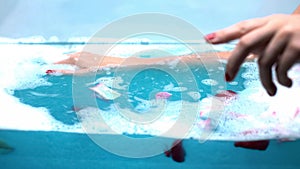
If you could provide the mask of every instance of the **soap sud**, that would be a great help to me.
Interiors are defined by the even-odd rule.
[[[0,128],[3,129],[26,130],[46,131],[77,132],[83,132],[79,124],[71,125],[66,125],[58,121],[52,117],[46,108],[37,108],[21,103],[20,100],[12,96],[15,90],[29,89],[33,89],[40,86],[48,86],[53,85],[44,78],[46,74],[45,71],[51,68],[51,63],[63,59],[67,57],[61,54],[71,49],[69,49],[44,45],[19,45],[7,44],[9,45],[2,44],[0,47],[1,51],[7,56],[3,57],[0,57],[0,75],[1,79],[5,79],[0,82],[0,94],[1,98],[4,102],[1,104],[0,119]],[[60,66],[60,68],[67,68],[63,65],[57,65],[56,67]],[[31,93],[42,96],[44,94],[36,93]],[[18,39],[22,41],[27,39]],[[40,41],[37,37],[35,40]],[[29,42],[33,42],[31,38]],[[46,97],[52,97],[50,95]]]
[[[180,59],[178,58],[176,59],[175,59],[171,61],[167,61],[167,66],[168,64],[170,68],[173,69],[177,66],[180,61]]]
[[[256,86],[260,85],[260,83],[258,69],[257,63],[253,62],[246,62],[241,66],[245,68],[245,73],[244,71],[241,75],[241,77],[245,78],[245,80],[243,84],[244,84],[245,88],[251,87],[252,86]]]
[[[218,86],[219,89],[224,89],[226,87],[222,86]]]
[[[234,81],[230,82],[227,84],[234,85],[238,85],[238,82]]]
[[[0,123],[0,128],[3,129],[27,130],[44,131],[50,131],[73,132],[83,132],[79,124],[71,125],[67,125],[60,122],[53,118],[50,114],[46,108],[37,108],[29,106],[30,105],[21,104],[18,99],[8,95],[4,92],[0,90],[0,95],[3,100],[5,100],[5,104],[1,104]]]
[[[174,102],[174,103],[168,105],[166,109],[158,119],[149,123],[141,124],[134,121],[131,121],[127,118],[121,115],[120,112],[125,112],[129,110],[119,108],[117,109],[112,106],[108,111],[102,111],[96,108],[89,107],[81,110],[78,115],[84,125],[83,126],[87,131],[89,133],[102,133],[103,127],[101,126],[97,127],[97,125],[93,126],[94,124],[103,123],[107,124],[115,133],[119,133],[138,134],[136,133],[143,134],[160,135],[170,129],[176,121],[176,116],[178,115],[180,108],[180,104]],[[99,122],[100,117],[104,118],[102,123]],[[143,114],[143,116],[145,115],[147,114]]]
[[[153,102],[148,100],[142,99],[138,97],[134,96],[134,99],[139,102],[137,106],[135,108],[136,111],[141,112],[146,112],[150,110],[153,105]]]
[[[192,99],[193,97],[193,100],[199,100],[201,98],[201,94],[199,92],[195,92],[191,91],[187,93]]]
[[[210,79],[205,79],[201,81],[201,83],[209,86],[214,86],[218,85],[218,82],[216,80]]]
[[[218,70],[224,71],[226,69],[223,67],[218,67]]]
[[[110,127],[112,131],[106,131],[109,132],[117,133],[138,134],[147,134],[159,136],[164,135],[168,132],[177,121],[179,115],[183,116],[184,121],[185,122],[181,121],[182,125],[193,125],[192,121],[187,122],[189,114],[182,112],[182,101],[174,101],[164,104],[164,109],[158,108],[159,112],[159,116],[152,121],[148,121],[147,123],[139,123],[139,118],[142,118],[153,115],[148,113],[140,114],[133,114],[132,110],[129,110],[125,108],[117,108],[114,106],[110,106],[109,110],[103,111],[99,109],[90,107],[83,109],[78,112],[78,116],[79,116],[87,133],[103,133],[103,123]],[[184,136],[189,133],[181,133],[178,130],[177,133],[168,133],[168,136],[177,136],[179,135]],[[185,102],[188,106],[187,109],[190,108],[194,109],[195,105],[200,104],[197,102],[193,103]],[[103,121],[100,120],[103,119]]]
[[[175,87],[173,83],[169,83],[168,85],[165,85],[163,91],[169,91],[178,92],[182,92],[187,91],[187,88],[185,87]]]
[[[294,98],[296,93],[300,92],[299,86],[294,86],[288,89],[279,85],[276,81],[275,83],[278,87],[278,91],[275,97],[270,97],[258,81],[252,80],[254,81],[249,81],[250,86],[249,86],[244,90],[238,93],[235,99],[224,102],[224,106],[221,112],[223,114],[216,119],[211,118],[208,112],[211,109],[213,96],[208,97],[201,100],[201,112],[202,118],[197,120],[200,122],[207,119],[211,119],[214,123],[218,124],[217,128],[212,133],[209,139],[248,140],[275,138],[300,138],[300,116],[298,115],[300,111],[300,105],[298,99],[289,99],[287,102],[287,98]],[[193,132],[193,138],[201,138],[201,133],[203,133],[203,125],[195,126],[193,130],[197,131],[198,127],[198,133]]]
[[[116,76],[112,77],[101,77],[92,82],[85,84],[88,86],[89,86],[101,83],[108,87],[121,90],[125,90],[126,88],[126,87],[124,84],[123,86],[120,84],[124,83],[123,79],[119,76]]]

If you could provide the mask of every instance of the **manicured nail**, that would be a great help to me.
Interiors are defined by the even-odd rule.
[[[268,90],[267,91],[268,95],[270,96],[274,96],[273,92]]]
[[[270,96],[274,96],[276,94],[277,90],[275,88],[274,90],[270,89],[272,90],[267,90],[267,92],[269,95]]]
[[[46,74],[50,74],[55,73],[55,70],[48,70],[47,69]]]
[[[288,88],[292,87],[292,81],[293,80],[289,79],[287,85]]]
[[[231,81],[231,77],[230,76],[226,71],[225,75],[225,79],[227,82]]]
[[[216,37],[216,33],[212,33],[205,36],[206,41],[210,41],[214,39]]]

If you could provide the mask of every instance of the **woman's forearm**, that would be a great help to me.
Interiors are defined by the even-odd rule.
[[[103,68],[110,67],[117,67],[119,66],[131,68],[140,66],[163,65],[171,63],[182,62],[188,64],[194,64],[199,62],[207,64],[211,63],[216,61],[216,59],[220,59],[227,60],[231,54],[230,50],[226,52],[213,52],[193,54],[183,55],[153,58],[146,58],[132,57],[126,58],[107,56],[103,56],[91,53],[85,52],[80,52],[68,55],[71,56],[64,60],[54,63],[57,64],[68,64],[75,65],[80,69],[74,70],[49,70],[45,73],[50,74],[54,73],[71,74],[85,74],[90,72],[94,72]],[[248,57],[248,60],[252,60],[255,56],[251,55],[253,56]]]
[[[193,54],[184,55],[180,56],[169,56],[165,57],[149,58],[142,58],[136,57],[122,58],[106,56],[104,58],[99,64],[100,67],[103,67],[111,65],[124,66],[143,66],[159,64],[164,64],[169,63],[175,61],[181,61],[188,64],[190,63],[194,63],[200,60],[203,62],[207,63],[215,61],[217,59],[225,59],[225,60],[229,58],[231,54],[231,52],[227,51],[229,52],[217,52]]]

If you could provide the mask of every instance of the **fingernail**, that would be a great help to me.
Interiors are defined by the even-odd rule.
[[[292,80],[289,79],[287,86],[288,88],[292,87]]]
[[[274,90],[270,89],[272,90],[267,90],[267,92],[269,95],[270,96],[274,96],[275,95],[277,90],[275,88]]]
[[[267,92],[270,97],[271,95],[272,97],[272,91],[271,93],[268,89]]]
[[[216,37],[216,33],[211,33],[205,36],[206,41],[210,41],[214,39]]]
[[[225,79],[227,82],[231,81],[231,77],[226,71],[225,75]]]
[[[55,70],[48,70],[47,69],[46,74],[50,74],[55,73]]]

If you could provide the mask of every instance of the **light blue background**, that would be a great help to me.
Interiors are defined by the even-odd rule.
[[[228,26],[236,22],[246,19],[263,16],[275,13],[290,13],[296,8],[300,1],[298,0],[226,0],[222,1],[218,0],[152,0],[145,1],[137,0],[44,0],[0,0],[0,37],[5,37],[16,38],[41,35],[47,39],[52,36],[56,36],[61,40],[65,40],[71,37],[86,36],[90,36],[102,27],[119,18],[138,13],[147,12],[159,12],[174,15],[186,20],[195,26],[204,33],[208,33],[215,30]]]

